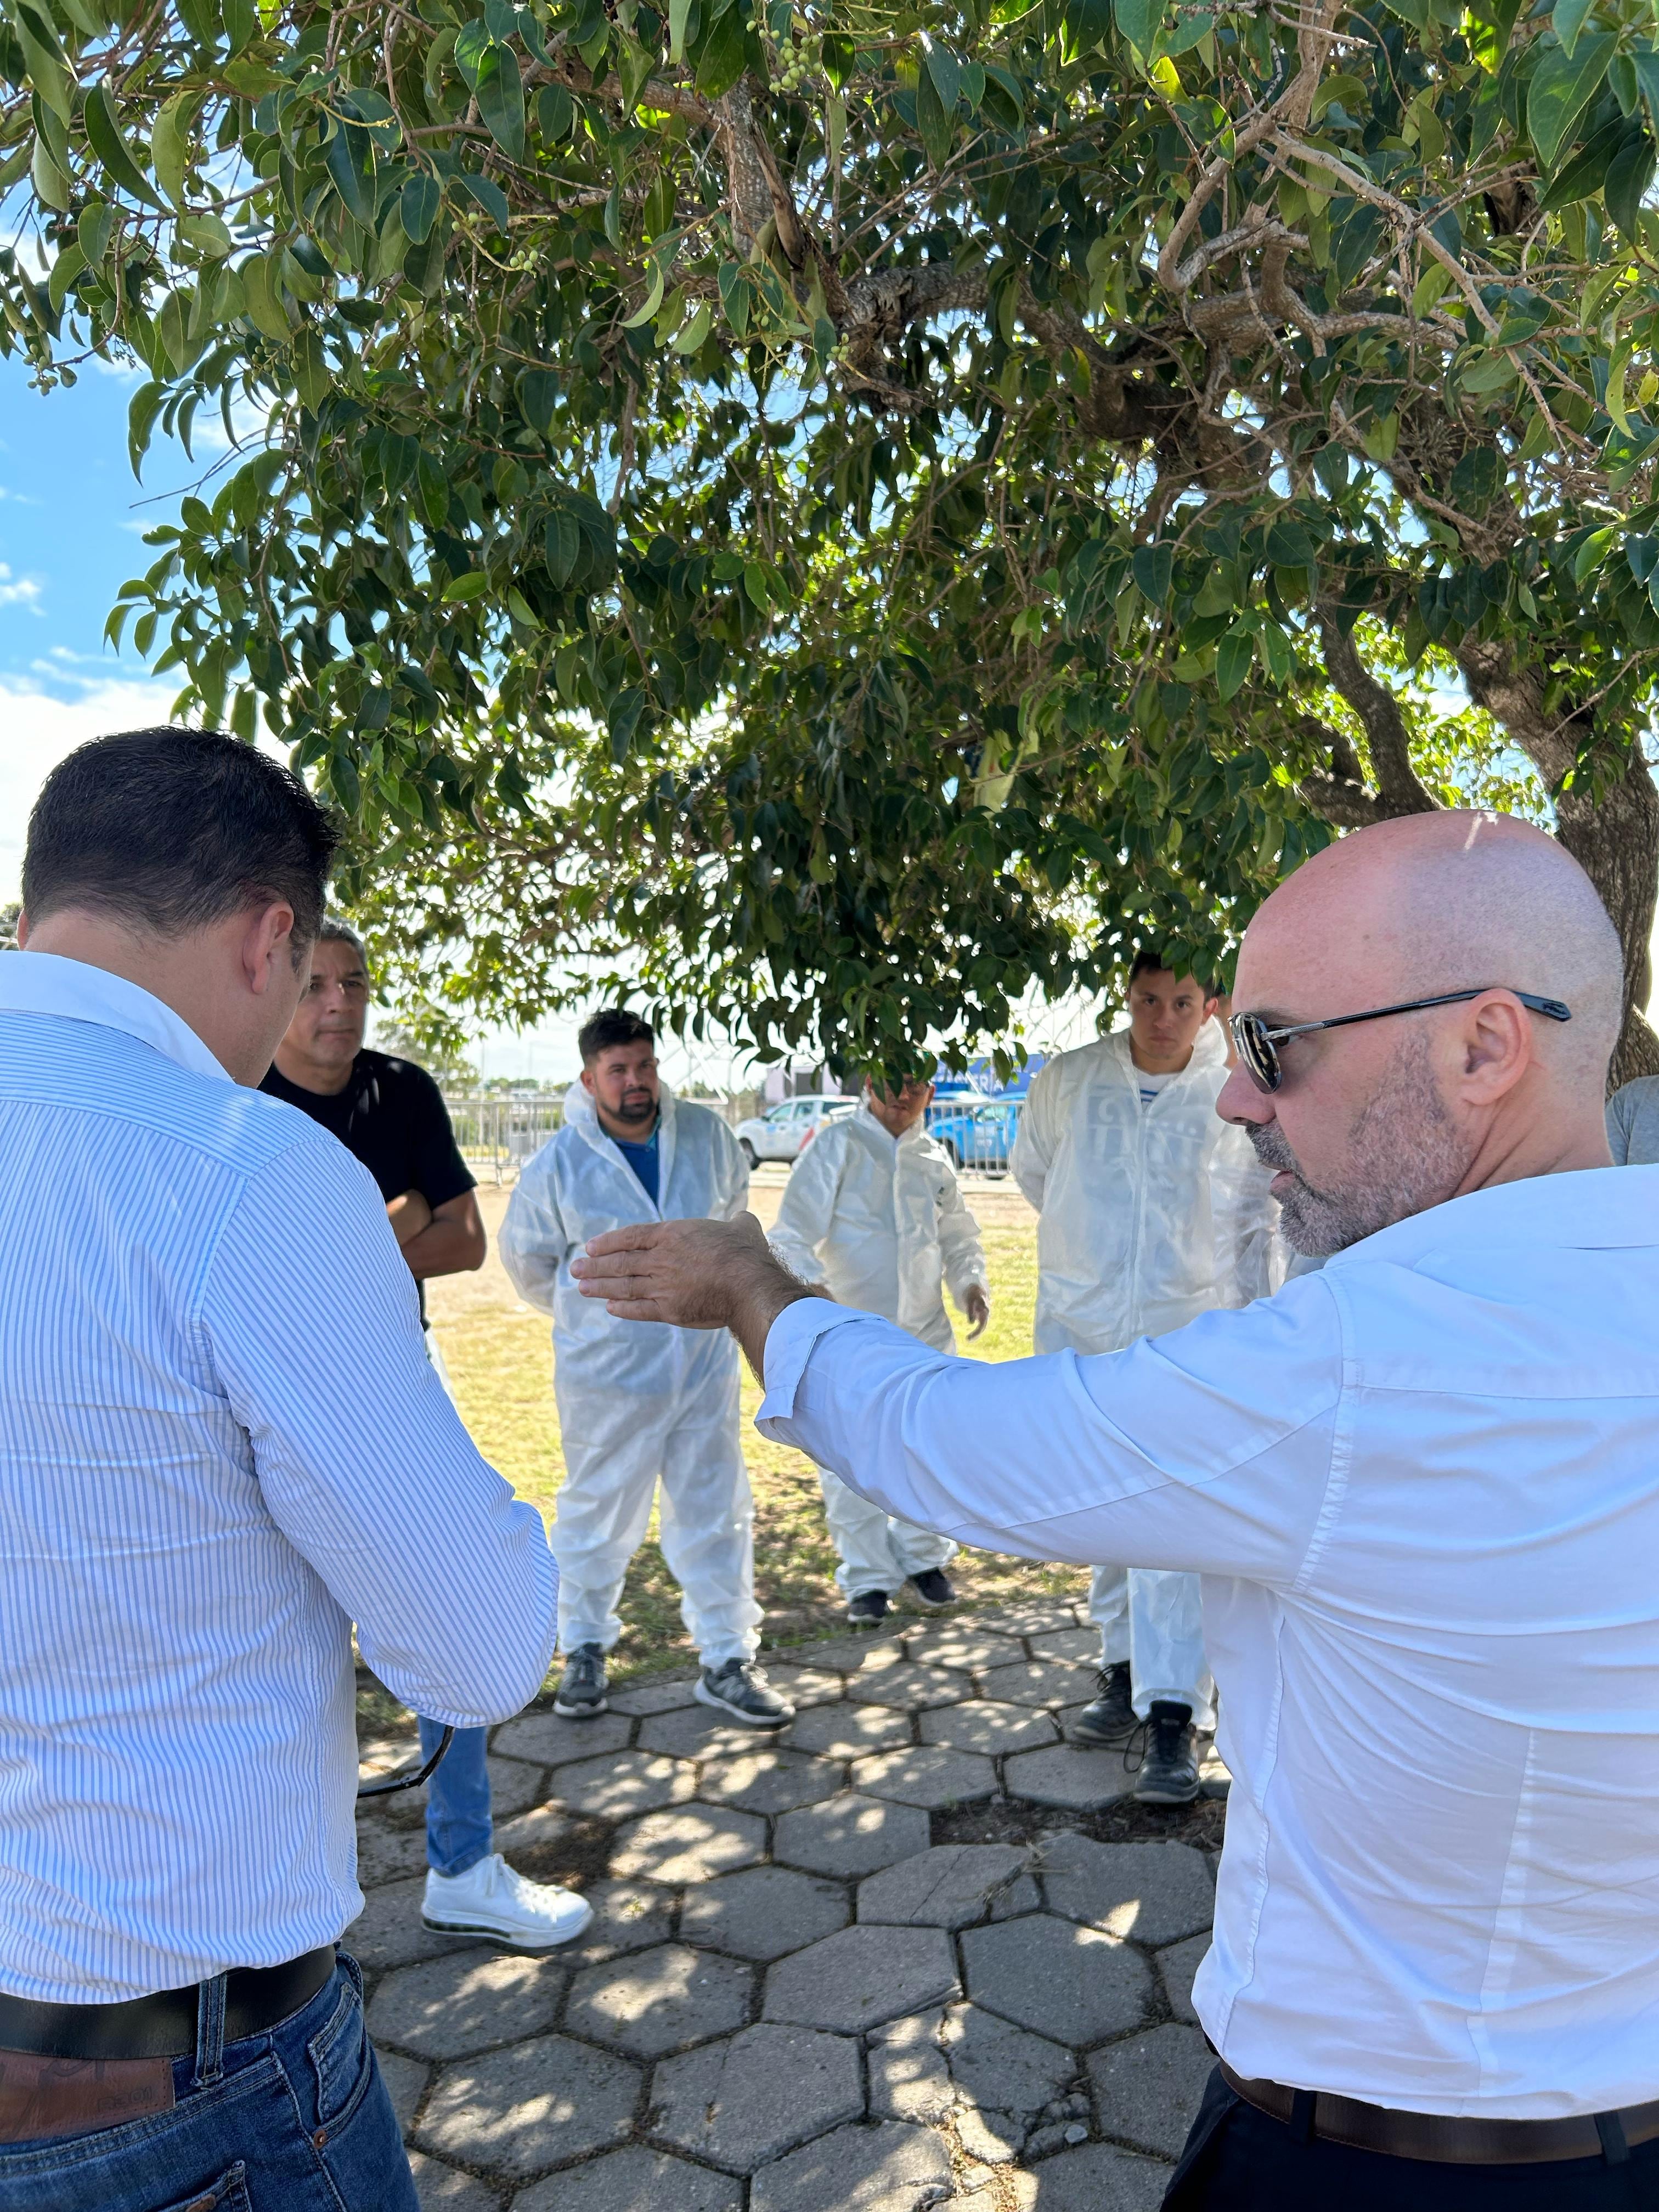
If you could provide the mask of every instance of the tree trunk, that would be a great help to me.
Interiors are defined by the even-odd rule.
[[[1640,1076],[1659,1074],[1659,1040],[1644,1016],[1652,981],[1650,944],[1659,882],[1659,791],[1637,744],[1632,745],[1624,774],[1595,800],[1589,793],[1564,792],[1557,801],[1558,836],[1589,874],[1618,930],[1624,950],[1626,1005],[1625,1024],[1609,1073],[1610,1091]]]

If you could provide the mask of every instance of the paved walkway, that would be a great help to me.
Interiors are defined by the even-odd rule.
[[[410,2144],[423,2204],[458,2212],[1152,2212],[1210,2065],[1188,1994],[1211,1920],[1218,1803],[1168,1814],[1133,1808],[1123,1759],[1064,1745],[1062,1723],[1093,1692],[1094,1636],[1069,1608],[976,1616],[793,1650],[768,1670],[801,1708],[790,1730],[762,1741],[693,1702],[690,1680],[617,1692],[609,1715],[583,1724],[535,1711],[497,1729],[492,1748],[500,1844],[526,1873],[579,1881],[597,1910],[584,1942],[538,1960],[422,1930],[418,1798],[366,1810],[359,1826],[367,1910],[347,1939],[370,1977],[368,2021]]]

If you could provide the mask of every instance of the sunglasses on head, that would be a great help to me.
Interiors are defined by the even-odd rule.
[[[1481,986],[1342,1016],[1271,1030],[1261,1016],[1248,1013],[1232,1014],[1229,1024],[1240,1060],[1257,1090],[1270,1094],[1279,1091],[1285,1076],[1278,1047],[1289,1041],[1316,1032],[1474,999],[1490,989],[1509,987]],[[1563,1024],[1572,1018],[1567,1006],[1559,1000],[1516,990],[1511,994],[1526,1009]]]

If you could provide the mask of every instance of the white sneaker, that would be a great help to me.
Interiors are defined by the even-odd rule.
[[[519,1948],[548,1950],[574,1939],[586,1930],[592,1917],[592,1906],[578,1893],[557,1886],[532,1882],[507,1866],[500,1854],[494,1852],[459,1875],[447,1876],[428,1870],[422,1907],[422,1925],[436,1931],[489,1936]]]

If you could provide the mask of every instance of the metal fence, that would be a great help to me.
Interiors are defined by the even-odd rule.
[[[563,1122],[562,1095],[550,1093],[528,1097],[444,1091],[444,1099],[461,1153],[476,1173],[492,1177],[498,1187],[516,1180],[525,1164]],[[734,1125],[750,1110],[749,1100],[708,1099],[699,1101]]]
[[[937,1097],[926,1111],[928,1133],[945,1148],[958,1168],[996,1178],[1006,1176],[1023,1100],[988,1100],[970,1092]]]

